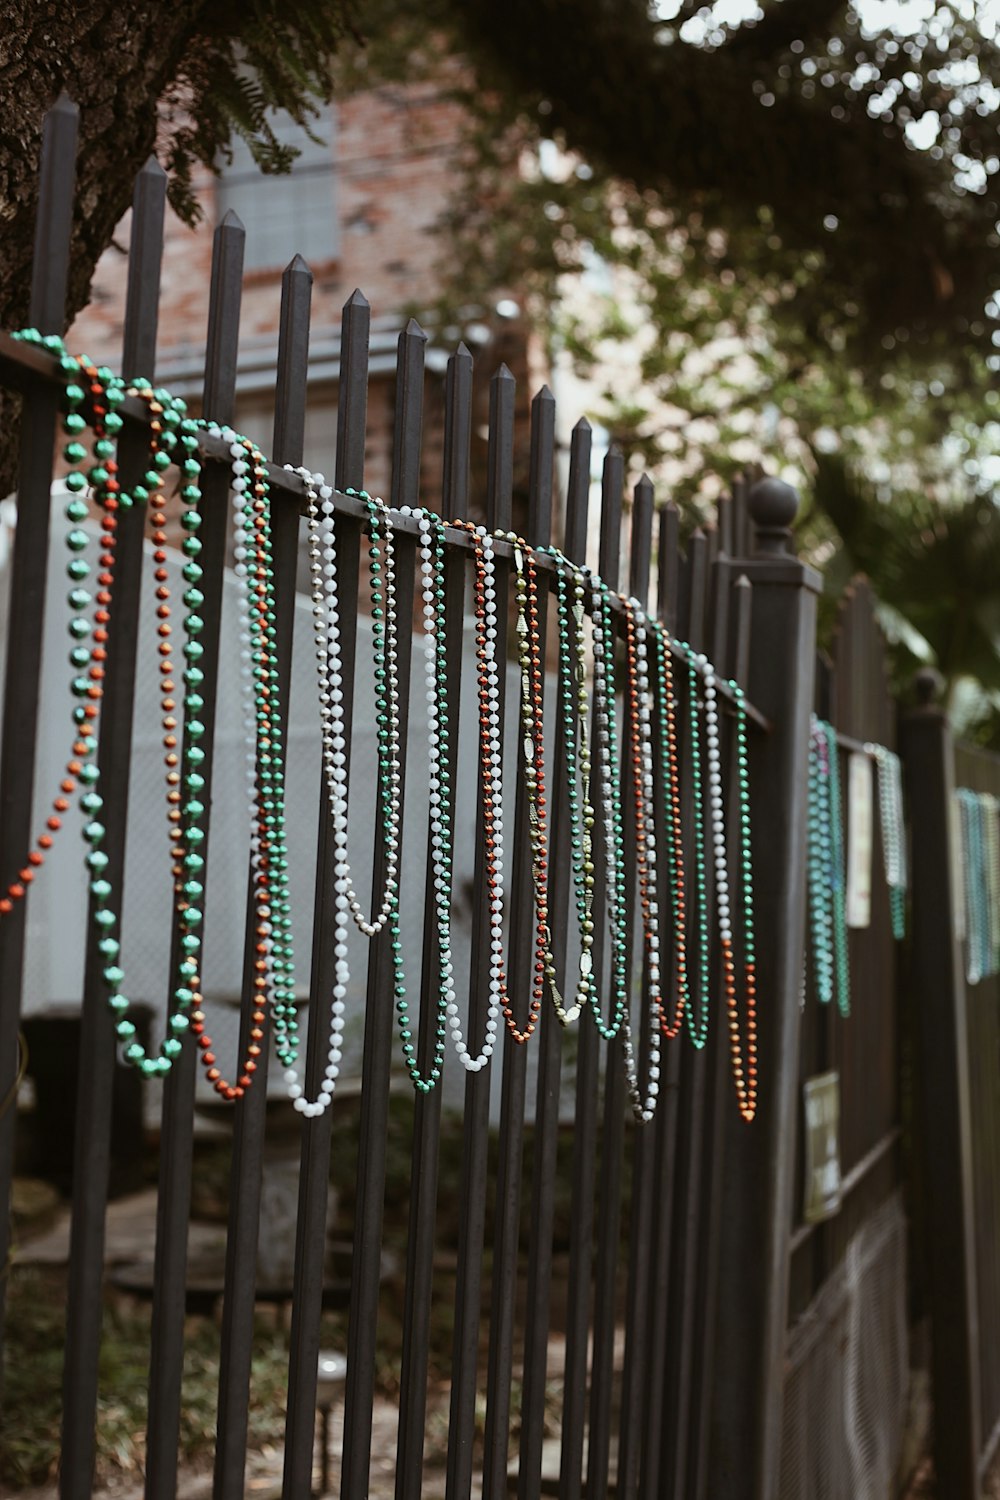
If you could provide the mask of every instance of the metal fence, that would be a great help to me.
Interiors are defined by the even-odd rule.
[[[906,1222],[902,1200],[901,1057],[897,971],[900,945],[894,938],[875,795],[872,791],[870,908],[867,924],[846,928],[850,1014],[843,1014],[837,997],[821,1000],[811,953],[803,977],[799,1085],[802,1099],[809,1081],[835,1072],[839,1099],[839,1206],[827,1218],[805,1219],[806,1134],[804,1102],[798,1120],[797,1171],[790,1243],[789,1332],[783,1424],[782,1497],[889,1496],[900,1460],[908,1390]],[[864,756],[871,787],[876,772],[866,745],[896,749],[896,712],[889,685],[885,645],[868,581],[858,578],[842,599],[830,651],[817,662],[816,713],[835,727],[845,817],[851,756]]]
[[[803,1315],[827,1307],[827,1344],[901,1262],[899,1028],[884,888],[876,878],[872,927],[850,937],[858,1001],[848,1022],[803,999],[809,721],[817,701],[848,750],[869,738],[891,747],[894,725],[870,598],[861,588],[847,606],[830,675],[815,670],[817,574],[792,555],[795,492],[775,482],[736,486],[712,526],[680,543],[681,516],[642,479],[624,505],[624,459],[611,448],[600,479],[600,574],[643,603],[653,587],[679,665],[687,642],[744,687],[748,701],[761,1090],[756,1119],[748,1126],[734,1107],[722,1002],[705,1049],[675,1042],[665,1050],[656,1120],[637,1127],[628,1113],[620,1039],[604,1047],[593,1025],[568,1038],[546,1009],[534,1040],[536,1070],[507,1031],[491,1069],[465,1078],[458,1179],[439,1192],[443,1123],[440,1091],[416,1095],[402,1113],[410,1158],[396,1413],[391,1437],[374,1424],[378,1330],[386,1309],[383,1221],[393,1092],[393,955],[387,930],[371,941],[357,1017],[361,1038],[351,1219],[337,1231],[350,1242],[340,1495],[352,1500],[374,1493],[373,1456],[396,1500],[431,1494],[683,1497],[741,1500],[814,1493],[783,1481],[782,1399],[799,1400],[786,1366],[806,1368]],[[23,393],[18,511],[10,578],[0,793],[0,877],[15,878],[33,827],[54,442],[64,378],[51,352],[0,333],[0,382]],[[83,977],[65,1353],[61,1497],[73,1500],[92,1494],[115,1042],[95,941],[79,956]],[[512,526],[516,390],[505,368],[491,379],[486,493],[471,489],[472,358],[462,346],[448,359],[440,493],[420,492],[425,337],[412,322],[399,336],[391,502],[398,557],[397,618],[412,619],[417,527],[399,508],[431,502],[442,517],[482,519],[495,532]],[[194,1161],[195,1048],[183,1047],[162,1087],[145,1488],[151,1500],[177,1494]],[[277,1125],[268,1104],[266,1047],[254,1087],[233,1104],[213,1494],[233,1500],[245,1494],[264,1168]],[[283,1294],[291,1310],[282,1495],[297,1500],[311,1493],[322,1312],[327,1291],[331,1161],[344,1153],[345,1130],[332,1112],[299,1123],[295,1255]],[[311,277],[298,258],[283,277],[271,483],[278,685],[287,710],[302,537],[303,483],[282,466],[302,463]],[[142,674],[143,515],[122,514],[99,743],[109,879],[118,892],[126,872],[137,677]],[[343,310],[334,498],[348,752],[351,736],[363,542],[369,306],[357,292]],[[77,114],[63,99],[47,118],[30,323],[44,335],[63,330]],[[564,555],[583,564],[591,503],[591,431],[584,421],[573,430],[565,494],[557,493],[554,402],[545,390],[531,401],[527,543],[545,548],[561,501]],[[205,803],[210,803],[225,606],[230,453],[224,440],[201,435]],[[420,755],[403,691],[399,710],[409,899],[421,930],[418,1059],[425,1072],[433,1055],[438,939]],[[842,1074],[845,1209],[834,1221],[808,1229],[799,1222],[803,1078],[835,1063]],[[154,378],[164,183],[152,168],[136,184],[121,373]],[[233,418],[244,232],[231,215],[216,230],[202,411],[222,424]],[[512,995],[530,993],[533,901],[524,754],[501,673],[504,778],[515,788],[506,936]],[[20,903],[0,923],[0,1201],[8,1201],[12,1170],[26,920]],[[551,676],[542,691],[552,753],[549,914],[559,983],[573,962],[567,741]],[[318,816],[305,1087],[321,1084],[336,962],[330,896],[334,852],[328,819]],[[462,673],[470,536],[446,529],[446,682],[457,727],[474,711]],[[489,998],[489,899],[480,798],[472,862],[467,1027],[481,1035]],[[445,1460],[431,1475],[426,1456],[432,1311],[445,1297],[452,1324]],[[623,840],[635,1013],[648,988],[635,926],[638,855],[631,761],[622,760]],[[925,981],[941,959],[924,953],[943,878],[914,838],[913,958]],[[695,859],[691,686],[678,672],[681,849],[690,867]],[[117,457],[126,488],[148,465],[149,406],[128,396]],[[931,1131],[931,1152],[962,1144],[958,1061],[945,1055],[937,1080],[957,1133]],[[946,802],[910,743],[911,806],[930,809],[920,839]],[[723,682],[723,790],[731,806],[738,786],[732,690]],[[241,1055],[248,1041],[255,940],[249,916],[242,972]],[[945,1202],[928,1190],[928,1238],[950,1220],[949,1178],[928,1159],[928,1179],[946,1184]],[[350,797],[377,825],[382,808],[356,755]],[[449,740],[451,784],[477,785],[462,732]],[[552,636],[552,561],[539,551],[539,625]],[[509,617],[511,544],[498,541],[498,619]],[[722,958],[710,880],[705,893],[717,995],[722,995]],[[165,910],[163,987],[176,970],[180,929]],[[442,1293],[439,1223],[447,1207],[458,1226]],[[886,1449],[859,1413],[834,1440]],[[995,1401],[992,1355],[984,1353],[977,1410]],[[997,1165],[982,1148],[978,1169],[985,1216]],[[936,1339],[939,1389],[962,1355]],[[399,681],[410,684],[413,637],[400,631]],[[655,818],[667,816],[661,764],[654,759]],[[384,847],[374,840],[373,890],[384,885]],[[0,1262],[10,1265],[7,1213],[0,1214]],[[604,871],[597,861],[594,907],[604,909]],[[317,755],[313,809],[326,811]],[[994,1107],[985,1064],[978,1108]],[[601,974],[610,958],[598,935],[593,960]],[[669,931],[663,931],[662,969],[672,971]],[[623,704],[626,758],[635,729]]]

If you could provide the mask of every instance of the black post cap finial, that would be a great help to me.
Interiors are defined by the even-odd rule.
[[[747,498],[748,508],[756,529],[756,551],[765,553],[779,554],[791,551],[791,524],[799,507],[799,496],[794,487],[776,478],[771,477],[760,480],[751,487]]]
[[[914,687],[918,703],[922,707],[929,707],[942,698],[945,686],[945,680],[942,675],[937,669],[927,666],[918,670],[914,678]]]

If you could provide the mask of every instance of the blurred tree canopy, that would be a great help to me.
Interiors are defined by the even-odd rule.
[[[267,124],[275,105],[306,122],[321,95],[397,78],[443,77],[468,108],[469,127],[447,229],[451,308],[491,307],[502,289],[517,293],[539,328],[581,369],[609,371],[599,417],[634,456],[681,492],[697,492],[706,470],[758,459],[811,466],[812,451],[845,452],[877,483],[925,487],[941,500],[991,484],[1000,431],[995,375],[999,332],[1000,50],[988,0],[584,0],[289,0],[87,0],[75,6],[6,0],[0,174],[6,250],[0,270],[0,313],[7,328],[25,320],[41,115],[63,86],[82,105],[78,206],[69,315],[85,303],[94,266],[128,204],[133,174],[152,150],[168,169],[173,206],[193,218],[192,167],[224,158],[235,135],[247,139],[264,171],[288,165]]]
[[[449,223],[453,301],[490,303],[499,285],[517,292],[582,372],[607,375],[600,419],[636,458],[682,493],[697,491],[706,470],[754,460],[811,467],[812,447],[845,448],[881,481],[930,486],[944,499],[961,483],[990,484],[990,456],[1000,449],[1000,399],[994,389],[1000,324],[1000,134],[1000,60],[990,8],[970,0],[840,0],[648,4],[643,0],[512,0],[504,6],[434,0],[416,23],[405,0],[381,0],[385,14],[370,42],[368,73],[420,70],[427,55],[420,28],[432,12],[473,62],[464,97],[472,116],[465,172]]]

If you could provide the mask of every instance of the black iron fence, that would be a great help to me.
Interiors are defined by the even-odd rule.
[[[873,922],[849,939],[856,1002],[849,1020],[803,996],[810,712],[818,705],[846,751],[894,741],[893,719],[870,598],[860,589],[846,611],[831,673],[814,694],[816,574],[791,555],[795,494],[782,484],[737,485],[712,526],[680,543],[681,516],[642,478],[625,503],[624,459],[612,448],[602,464],[599,575],[664,622],[676,671],[677,851],[698,880],[692,726],[706,719],[704,693],[684,669],[693,650],[715,662],[722,706],[721,781],[726,806],[739,804],[738,689],[747,703],[761,1094],[753,1123],[741,1119],[732,1089],[719,913],[710,877],[702,895],[715,1000],[707,1046],[666,1045],[655,1119],[638,1126],[629,1113],[620,1037],[605,1045],[592,1024],[567,1033],[544,1007],[534,1039],[537,1070],[506,1028],[492,1068],[465,1077],[457,1176],[441,1179],[445,1125],[439,1089],[394,1109],[395,970],[388,927],[368,950],[349,1223],[343,1426],[338,1489],[352,1500],[374,1493],[373,1455],[395,1496],[673,1496],[768,1500],[779,1493],[788,1338],[847,1263],[859,1277],[899,1235],[883,1216],[902,1183],[895,962],[883,882],[873,879]],[[17,526],[12,563],[0,785],[0,877],[16,884],[31,836],[54,442],[66,376],[53,349],[0,334],[0,382],[24,393]],[[424,796],[408,748],[417,519],[402,512],[432,499],[441,518],[481,518],[492,533],[512,529],[517,390],[505,368],[491,379],[486,493],[471,493],[472,358],[462,346],[448,361],[440,494],[420,493],[425,337],[414,323],[399,336],[391,504],[396,547],[401,801],[424,820]],[[61,1496],[75,1500],[93,1493],[98,1363],[106,1285],[105,1228],[116,1036],[105,993],[106,955],[89,939],[83,970],[63,1398]],[[193,1186],[196,1048],[183,1044],[162,1086],[145,1493],[157,1500],[177,1494],[187,1312],[190,1304],[189,1220]],[[251,1087],[232,1104],[214,1488],[221,1500],[243,1497],[252,1431],[251,1366],[260,1293],[257,1271],[264,1159],[280,1123],[269,1106],[267,1044]],[[332,1110],[300,1122],[295,1262],[282,1295],[290,1309],[282,1495],[310,1495],[328,1265],[331,1163],[342,1171],[346,1132]],[[303,462],[311,275],[298,258],[284,275],[270,485],[276,692],[288,712],[305,485],[284,467]],[[143,577],[143,512],[119,514],[99,740],[107,882],[120,894],[125,872]],[[362,558],[371,518],[364,499],[369,306],[357,292],[343,310],[334,491],[346,757],[350,763]],[[556,485],[555,403],[545,390],[531,401],[526,538],[538,557],[538,634],[553,641],[554,516],[562,508],[562,554],[583,565],[590,522],[592,437],[585,421],[573,429],[565,488]],[[199,432],[202,801],[211,808],[220,658],[231,466],[227,439]],[[62,332],[75,148],[75,109],[61,100],[46,123],[31,324],[43,335]],[[154,379],[164,180],[150,169],[137,182],[121,373]],[[554,677],[540,689],[551,754],[549,926],[559,988],[574,964],[569,744]],[[202,412],[224,426],[233,419],[244,231],[230,215],[216,230]],[[532,986],[533,891],[528,760],[520,732],[503,734],[502,767],[515,792],[506,947],[511,996],[523,1011]],[[802,1224],[803,1081],[831,1068],[840,1072],[844,1208],[823,1224]],[[312,1098],[322,1085],[337,963],[331,897],[336,855],[321,782],[304,1087]],[[16,901],[0,925],[0,1197],[11,1192],[26,908]],[[482,775],[461,736],[465,604],[473,539],[460,524],[445,528],[444,617],[450,785]],[[621,778],[626,947],[637,1019],[650,993],[638,914],[641,854],[632,756],[640,731],[625,693]],[[478,783],[466,1030],[482,1036],[490,999],[489,810]],[[425,844],[410,883],[422,902],[417,1060],[426,1074],[434,1055],[440,948],[431,847]],[[374,1425],[380,1331],[393,1278],[403,1304],[392,1439]],[[387,1273],[384,1227],[389,1140],[402,1127],[410,1155],[403,1263]],[[130,394],[119,404],[118,479],[129,490],[147,471],[152,433],[148,401]],[[451,1327],[441,1465],[428,1456],[435,1313],[445,1301]],[[254,1041],[250,1005],[259,956],[249,891],[239,1055]],[[914,833],[914,930],[940,895]],[[497,540],[497,620],[511,620],[513,543]],[[664,842],[673,810],[654,733],[653,825]],[[988,1214],[996,1162],[980,1151],[978,1200]],[[662,921],[661,970],[677,986],[673,928]],[[183,925],[164,914],[173,931],[163,987],[178,973]],[[990,1419],[996,1379],[984,1354],[980,1403]],[[373,891],[385,886],[385,843],[374,839]],[[5,1213],[0,1220],[5,1295],[13,1251]],[[592,966],[601,975],[611,959],[598,921]],[[947,1336],[937,1343],[938,1384],[952,1375]],[[595,859],[594,911],[608,899],[602,860]],[[626,638],[629,606],[614,601],[615,635]],[[954,1093],[965,1055],[941,1060]],[[932,1197],[927,1221],[940,1227],[952,1209]],[[739,858],[739,826],[730,819],[728,859]],[[354,758],[355,801],[371,772]],[[975,1108],[994,1107],[986,1070]],[[506,673],[500,672],[496,715],[505,720]],[[440,1223],[447,1212],[455,1227],[445,1253]],[[911,804],[931,795],[914,779]]]

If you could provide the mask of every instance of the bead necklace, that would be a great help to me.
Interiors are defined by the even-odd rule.
[[[825,1004],[833,998],[833,949],[831,892],[832,880],[830,846],[829,777],[827,742],[818,718],[813,714],[810,726],[808,796],[808,886],[813,955],[818,999]]]
[[[722,955],[732,1071],[741,1115],[749,1123],[755,1116],[758,1090],[756,984],[752,890],[752,869],[749,835],[748,767],[745,699],[738,685],[730,682],[736,701],[737,773],[739,848],[739,860],[743,902],[743,929],[746,1056],[744,1060],[740,1028],[726,848],[727,842],[722,787],[720,734],[715,670],[704,655],[698,656],[697,663],[704,676],[705,704],[705,733],[708,771],[708,795],[716,889],[717,918]]]
[[[243,520],[235,538],[252,562],[237,561],[243,650],[250,650],[255,700],[255,724],[257,843],[251,854],[255,950],[251,1022],[246,1050],[234,1084],[220,1072],[200,1001],[190,1020],[209,1083],[226,1100],[241,1097],[252,1084],[265,1035],[267,992],[270,985],[276,1049],[283,1067],[291,1068],[297,1057],[297,1022],[294,1003],[294,973],[283,806],[284,798],[279,698],[277,682],[269,497],[264,457],[252,442],[225,429],[216,429],[230,444],[233,471],[231,483]]]
[[[891,923],[894,940],[901,940],[905,932],[905,913],[907,877],[900,760],[897,755],[880,744],[869,742],[863,747],[874,758],[877,769],[878,792],[884,869],[889,893]]]
[[[336,963],[324,1080],[315,1101],[304,1098],[300,1073],[293,1062],[285,1066],[284,1081],[295,1108],[309,1119],[321,1115],[330,1106],[340,1069],[349,972],[347,939],[349,916],[371,938],[396,912],[399,805],[398,717],[395,590],[392,540],[385,505],[364,494],[371,526],[370,564],[380,781],[389,808],[386,824],[387,883],[382,908],[374,922],[366,922],[352,887],[347,856],[347,763],[343,700],[343,671],[340,641],[333,492],[321,475],[297,468],[306,486],[309,558],[312,583],[313,621],[324,763],[334,832],[334,951]],[[383,530],[386,538],[388,620],[381,619],[380,535]],[[399,937],[393,937],[395,953]]]
[[[978,793],[966,788],[958,788],[955,794],[960,807],[965,891],[967,949],[966,954],[966,977],[969,985],[979,983],[989,972],[986,936],[988,929],[988,913],[985,856],[982,820],[982,808]]]
[[[114,931],[119,920],[110,904],[112,889],[105,873],[110,859],[102,847],[106,831],[98,817],[103,806],[97,765],[81,763],[84,755],[93,755],[103,685],[111,609],[118,513],[148,499],[149,487],[158,488],[178,437],[173,428],[182,426],[183,404],[158,391],[156,403],[163,418],[152,430],[150,467],[131,496],[120,489],[113,437],[121,430],[122,420],[116,409],[126,394],[122,381],[84,359],[72,362],[64,355],[60,362],[65,373],[73,366],[87,376],[91,395],[94,463],[85,477],[76,469],[66,482],[74,498],[66,508],[69,520],[83,521],[88,510],[80,495],[88,482],[103,513],[100,566],[91,648],[81,645],[90,629],[80,613],[69,629],[77,644],[70,661],[80,671],[89,664],[87,675],[73,679],[73,695],[88,700],[73,711],[79,735],[68,770],[84,788],[79,804],[88,820],[82,833],[90,849],[85,859],[92,878],[90,884],[98,950],[105,963],[102,976],[109,989],[107,997],[125,1060],[148,1076],[165,1075],[181,1046],[180,1038],[188,1025],[187,1009],[190,1004],[186,966],[199,941],[200,912],[188,904],[179,888],[176,860],[174,869],[178,916],[186,930],[182,945],[185,955],[159,1055],[151,1057],[135,1039],[136,1027],[128,1017],[130,1002],[121,990],[125,974],[119,965],[120,942]],[[71,408],[63,427],[69,435],[81,432],[83,420],[77,409],[83,393],[77,385],[67,393]],[[181,832],[195,843],[201,807],[184,809],[173,822]],[[86,590],[78,588],[70,596],[71,609],[82,612],[91,601]],[[79,555],[70,566],[70,577],[79,584],[90,569]],[[72,531],[68,540],[72,552],[80,554],[86,545],[86,533]],[[79,462],[82,444],[68,443],[64,455],[72,462]],[[164,679],[163,599],[160,595],[161,673]],[[192,611],[184,627],[195,635],[201,624]],[[194,508],[201,497],[196,485],[183,498]],[[65,796],[56,803],[57,812],[64,810]],[[72,788],[68,780],[61,785],[64,794]]]
[[[400,803],[399,700],[394,542],[385,503],[363,491],[346,490],[364,502],[369,516],[369,568],[375,683],[378,780],[383,796],[383,836],[385,851],[385,884],[376,912],[366,920],[354,887],[346,855],[348,767],[343,743],[335,749],[334,740],[344,741],[343,670],[338,635],[322,650],[319,631],[322,619],[340,619],[332,524],[331,489],[325,497],[331,524],[326,530],[323,561],[318,550],[310,555],[311,590],[316,638],[324,764],[338,860],[338,880],[344,881],[349,913],[360,931],[372,939],[386,926],[398,884]],[[307,494],[324,478],[303,468],[294,469],[307,484]],[[319,540],[313,510],[311,541]]]
[[[813,714],[810,728],[808,877],[818,998],[828,1004],[836,993],[838,1008],[843,1017],[850,1015],[850,986],[846,915],[846,880],[837,733],[833,726]]]
[[[829,775],[833,917],[834,953],[837,983],[837,997],[840,1014],[846,1018],[850,1013],[850,984],[846,916],[846,875],[838,744],[836,731],[832,725],[824,722],[823,727],[827,742]]]
[[[96,932],[98,950],[104,962],[102,976],[107,987],[107,1002],[114,1018],[116,1035],[123,1046],[123,1058],[147,1077],[166,1075],[181,1049],[181,1038],[188,1025],[187,985],[182,982],[173,990],[166,1034],[155,1057],[136,1040],[136,1026],[129,1017],[130,1001],[121,991],[125,976],[119,962],[121,945],[115,929],[120,921],[111,904],[112,889],[105,872],[110,859],[102,847],[106,831],[98,816],[104,803],[98,790],[99,777],[95,776],[90,790],[80,800],[81,809],[90,819],[82,831],[89,850],[85,860],[91,872],[92,919]],[[143,485],[138,486],[138,496],[123,493],[116,478],[117,465],[111,451],[106,418],[126,395],[121,382],[90,366],[83,365],[90,378],[93,406],[94,453],[102,462],[87,474],[97,503],[103,511],[102,554],[94,619],[105,643],[110,623],[118,513],[130,508],[135,498],[143,502],[163,469],[170,465],[170,451],[177,439],[169,423],[157,437]],[[187,932],[196,948],[198,943],[197,926],[201,915],[195,910]],[[87,697],[99,698],[103,668],[91,668],[90,676],[100,675]],[[172,417],[180,418],[175,405],[171,403]],[[78,695],[82,689],[79,683],[73,686]]]
[[[673,1017],[669,1020],[662,1008],[660,1014],[660,1029],[667,1038],[676,1037],[682,1026],[685,1011],[689,1009],[689,996],[686,947],[687,942],[684,870],[675,700],[670,642],[666,630],[657,623],[654,633],[656,649],[658,733],[663,791],[666,807],[665,825],[667,864],[673,914],[674,936],[673,942],[677,995]]]
[[[523,1029],[518,1025],[506,991],[501,1000],[506,1027],[517,1044],[528,1042],[537,1024],[546,985],[556,994],[555,972],[548,921],[548,872],[543,723],[543,679],[538,617],[537,579],[533,553],[523,540],[510,531],[504,538],[513,548],[517,610],[516,634],[520,674],[520,714],[524,781],[528,811],[530,855],[536,919],[532,991],[527,1020]]]
[[[502,927],[503,915],[503,892],[497,870],[503,855],[503,810],[497,638],[498,633],[493,538],[486,529],[471,522],[456,521],[451,524],[470,533],[474,543],[476,637],[481,767],[481,799],[485,836],[485,873],[489,902],[490,959],[489,993],[484,1042],[478,1056],[471,1056],[462,1034],[457,1003],[449,1000],[446,1014],[453,1045],[465,1070],[478,1073],[487,1064],[495,1047],[502,996],[505,988]]]
[[[636,820],[636,858],[649,999],[649,1051],[645,1100],[641,1092],[630,1020],[626,1013],[622,1023],[622,1047],[627,1089],[633,1114],[640,1123],[649,1123],[655,1114],[659,1090],[661,1035],[659,1021],[662,1005],[660,981],[659,916],[651,735],[651,723],[646,618],[637,599],[625,600],[626,652],[633,790]]]
[[[688,662],[689,753],[691,767],[692,815],[694,842],[694,887],[691,916],[694,920],[696,947],[696,972],[699,997],[699,1014],[696,1022],[689,992],[686,1016],[689,1035],[693,1044],[700,1050],[706,1044],[710,1010],[709,946],[708,921],[708,883],[705,844],[705,814],[698,704],[698,674],[707,668],[707,657],[694,651],[688,643],[681,641],[677,644],[686,653]]]
[[[179,836],[191,847],[201,834],[202,805],[194,799],[181,810],[174,778],[177,757],[168,754],[172,843],[174,847],[175,912],[181,925],[181,963],[168,1017],[168,1036],[160,1043],[159,1056],[149,1056],[135,1038],[135,1026],[128,1018],[130,1003],[120,990],[125,976],[118,962],[121,946],[115,933],[118,919],[110,904],[112,888],[105,876],[108,858],[102,847],[105,830],[98,817],[104,802],[97,788],[100,773],[94,765],[82,767],[78,778],[88,786],[78,803],[88,820],[84,827],[97,946],[105,965],[102,975],[124,1060],[149,1077],[167,1073],[180,1049],[191,997],[188,987],[191,955],[198,950],[201,913],[191,902],[202,892],[181,883]],[[192,428],[181,420],[185,406],[162,391],[150,398],[154,419],[151,424],[150,465],[130,496],[119,487],[112,438],[121,428],[121,417],[114,409],[126,396],[122,382],[82,360],[78,364],[90,381],[96,466],[68,483],[77,496],[88,480],[103,514],[102,547],[90,663],[87,678],[74,679],[72,692],[89,700],[74,712],[82,733],[93,749],[97,710],[102,695],[111,604],[118,511],[147,500],[151,490],[158,490],[180,432],[184,445],[197,447]],[[162,555],[157,548],[157,605],[162,703],[172,708],[167,618],[169,611],[163,594]],[[186,459],[186,479],[181,495],[199,524],[197,507],[201,494],[192,477],[199,472],[198,461]],[[202,755],[196,744],[199,726],[190,716],[199,702],[186,702],[186,730],[192,730],[192,762]],[[202,625],[193,611],[194,600],[185,597],[189,612],[183,628],[193,637]],[[73,665],[81,667],[85,649],[80,646],[72,654]],[[129,390],[132,395],[148,396],[147,382]],[[78,509],[82,498],[72,503],[72,518],[83,519]],[[162,526],[162,513],[154,507],[154,526]],[[78,446],[71,446],[67,457],[78,459]],[[86,576],[77,567],[72,577]]]
[[[987,907],[987,920],[985,936],[985,945],[988,956],[989,973],[995,974],[1000,966],[1000,831],[997,820],[998,801],[989,793],[980,793],[984,842],[984,863],[986,875]]]
[[[441,1078],[449,1021],[458,1015],[451,947],[452,834],[447,677],[447,646],[444,627],[445,569],[444,524],[438,516],[422,509],[403,506],[400,514],[414,516],[418,522],[421,588],[423,602],[425,699],[427,704],[429,763],[429,837],[437,931],[438,977],[434,1048],[430,1068],[424,1076],[416,1059],[405,984],[397,890],[390,917],[397,1021],[405,1063],[416,1091],[428,1094]]]
[[[597,783],[601,804],[604,837],[608,914],[611,938],[611,979],[615,1005],[610,1022],[603,1021],[595,988],[589,994],[591,1011],[601,1036],[608,1041],[613,1040],[621,1028],[627,1011],[627,988],[625,930],[625,878],[618,735],[614,683],[614,632],[609,588],[597,575],[591,575],[592,597],[595,714],[597,731],[598,767]]]
[[[70,555],[66,570],[71,586],[67,599],[70,613],[68,630],[73,643],[69,658],[73,672],[72,691],[81,672],[103,666],[106,656],[107,629],[103,624],[92,625],[84,613],[92,602],[90,593],[82,586],[92,570],[83,555],[89,540],[80,524],[86,520],[90,509],[80,493],[87,487],[87,478],[77,466],[85,460],[87,450],[78,438],[87,426],[80,410],[85,398],[79,362],[66,354],[59,338],[30,337],[30,332],[14,334],[15,338],[43,346],[59,356],[60,369],[69,379],[64,391],[66,410],[63,417],[64,446],[62,454],[71,467],[64,480],[70,496],[63,513],[71,526],[64,541]],[[63,824],[63,819],[70,806],[69,798],[78,786],[89,787],[98,779],[96,767],[86,762],[96,749],[95,720],[74,714],[74,736],[71,753],[43,832],[36,837],[23,863],[0,899],[0,917],[8,915],[26,894]],[[114,526],[105,530],[109,540],[99,562],[103,570],[111,567],[113,556]],[[106,423],[112,420],[120,427],[121,419],[115,412],[107,412],[105,431],[118,430]],[[104,456],[94,451],[95,469]],[[83,643],[92,635],[95,643],[89,647]],[[95,443],[107,441],[95,436]]]
[[[565,1007],[553,980],[551,990],[556,1015],[564,1027],[576,1021],[595,989],[592,953],[594,934],[593,909],[594,876],[593,849],[594,810],[590,799],[591,763],[588,722],[589,702],[586,683],[585,588],[583,571],[550,546],[548,552],[557,562],[556,578],[559,645],[558,689],[564,734],[574,896],[580,940],[580,955],[574,1004]],[[570,612],[566,583],[567,572],[573,580],[573,641],[570,645]]]

